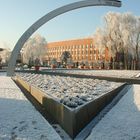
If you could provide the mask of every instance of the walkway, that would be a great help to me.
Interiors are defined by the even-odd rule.
[[[12,80],[8,77],[4,76],[0,76],[0,140],[61,140],[61,139],[51,126],[40,114],[31,104],[26,98],[21,91]],[[140,140],[140,85],[134,85],[122,98],[105,116],[93,129],[91,133],[86,140]]]
[[[134,85],[117,104],[117,105],[112,108],[105,116],[93,129],[90,135],[87,139],[88,140],[140,140],[140,85]]]
[[[31,104],[26,98],[21,91],[11,79],[11,78],[4,76],[0,76],[0,140],[60,140],[60,138],[59,136],[54,130],[51,126],[41,115]]]

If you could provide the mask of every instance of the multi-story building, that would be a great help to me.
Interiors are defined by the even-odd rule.
[[[97,61],[102,59],[107,60],[109,60],[108,51],[108,49],[105,49],[104,53],[101,55],[100,55],[98,50],[94,45],[94,40],[92,38],[88,38],[84,39],[80,39],[72,40],[63,41],[48,43],[46,47],[47,47],[47,52],[46,57],[45,57],[48,62],[54,58],[59,62],[60,62],[60,58],[63,52],[66,51],[70,52],[70,53],[72,57],[73,62],[78,63],[82,63],[80,62],[86,63],[84,62],[92,63],[97,62]]]

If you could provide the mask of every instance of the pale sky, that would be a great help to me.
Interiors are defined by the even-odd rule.
[[[95,7],[83,8],[72,11],[59,16],[50,21],[46,24],[44,25],[38,30],[35,32],[40,34],[46,38],[47,42],[51,42],[55,41],[71,39],[82,38],[89,37],[93,35],[96,29],[96,28],[101,26],[103,22],[103,17],[106,13],[110,11],[119,12],[130,12],[137,16],[140,16],[140,0],[122,0],[122,6],[121,8],[111,7]],[[6,46],[12,49],[16,43],[17,41],[23,33],[24,32],[37,20],[49,12],[63,5],[78,1],[79,0],[0,0],[0,18],[1,16],[0,25],[0,47]]]

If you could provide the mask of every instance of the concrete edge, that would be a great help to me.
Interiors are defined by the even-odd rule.
[[[119,93],[112,101],[112,102],[105,107],[97,116],[93,119],[92,120],[80,133],[76,136],[74,140],[85,140],[90,134],[92,130],[99,122],[112,108],[116,105],[119,101],[128,91],[132,86],[130,85],[126,85]]]
[[[62,104],[54,100],[54,99],[37,88],[29,84],[18,76],[17,77],[16,79],[18,83],[26,89],[27,87],[27,91],[41,104],[45,107],[48,112],[52,115],[55,120],[55,121],[59,122],[59,123],[66,132],[73,138],[90,122],[92,118],[96,116],[112,99],[113,97],[117,95],[117,92],[121,90],[124,85],[124,84],[117,88],[94,100],[94,101],[89,102],[82,107],[77,108],[72,110],[66,107]],[[94,105],[94,109],[93,107]]]

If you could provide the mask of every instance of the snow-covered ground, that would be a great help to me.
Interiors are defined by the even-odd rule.
[[[52,127],[41,115],[31,104],[26,98],[21,91],[12,80],[10,77],[1,76],[0,79],[0,140],[59,140],[61,139],[59,136]]]
[[[105,116],[93,129],[90,135],[86,140],[140,140],[140,85],[134,85],[123,97]]]
[[[87,75],[100,76],[112,77],[127,78],[140,78],[140,71],[134,70],[61,70],[57,69],[55,70],[50,70],[48,71],[53,72],[65,73],[76,74]]]
[[[4,72],[0,71],[0,76],[6,76],[6,72]]]
[[[120,86],[122,83],[111,82],[104,80],[93,79],[81,78],[67,77],[59,76],[45,75],[37,74],[23,73],[18,74],[26,81],[30,83],[30,84],[38,87],[46,93],[52,96],[59,101],[64,104],[70,107],[74,108],[87,102],[95,99]]]
[[[0,80],[0,140],[55,140],[53,139],[59,140],[60,138],[54,130],[48,123],[35,109],[25,97],[18,87],[16,85],[10,78],[1,75]],[[93,129],[91,133],[86,140],[140,140],[140,85],[134,85],[122,98],[101,120]]]

